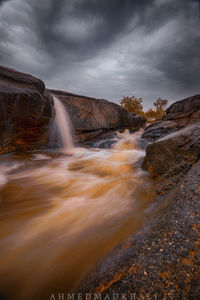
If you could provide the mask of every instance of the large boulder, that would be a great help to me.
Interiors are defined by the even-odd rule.
[[[197,123],[200,119],[200,94],[199,94],[197,95],[196,95],[174,103],[166,110],[166,116],[164,116],[162,120],[154,123],[148,126],[145,130],[143,137],[152,141],[156,140],[169,134],[170,133],[175,132],[183,128],[189,124]]]
[[[169,120],[171,119],[176,120],[184,120],[186,125],[186,123],[188,123],[195,122],[200,119],[200,94],[193,96],[174,103],[166,110],[167,117],[165,118]]]
[[[160,139],[153,143],[149,144],[146,151],[146,155],[145,160],[143,165],[150,171],[153,176],[157,177],[167,173],[169,177],[170,176],[174,176],[187,170],[195,163],[199,160],[200,156],[200,122],[191,125],[186,127],[174,133],[172,133]]]
[[[41,80],[31,76],[6,67],[0,66],[0,151],[3,152],[9,150],[31,149],[39,147],[46,144],[48,139],[47,130],[53,119],[54,113],[53,102],[53,98],[45,89],[45,85]]]
[[[97,99],[89,97],[77,95],[61,91],[49,90],[52,95],[60,100],[65,106],[69,114],[71,121],[76,132],[77,137],[79,142],[84,142],[92,140],[98,136],[101,138],[109,131],[116,130],[127,128],[131,130],[136,130],[145,124],[145,119],[135,114],[129,112],[118,105],[109,101],[101,99]]]

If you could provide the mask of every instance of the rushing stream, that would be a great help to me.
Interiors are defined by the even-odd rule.
[[[68,138],[69,152],[65,143],[65,151],[52,150],[20,154],[13,154],[2,155],[0,165],[0,290],[5,299],[36,300],[49,299],[51,292],[72,291],[94,265],[110,250],[140,226],[148,212],[152,200],[151,189],[147,175],[140,167],[140,162],[145,152],[139,148],[141,131],[134,134],[127,132],[119,134],[111,149],[95,149],[73,148],[72,140]],[[69,133],[63,124],[63,120],[59,114],[61,136]],[[56,105],[57,114],[63,113],[59,101]]]

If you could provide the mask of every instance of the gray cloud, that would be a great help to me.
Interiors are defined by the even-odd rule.
[[[8,0],[0,0],[0,5],[4,3],[2,2],[6,2]]]
[[[122,96],[134,94],[143,97],[146,107],[150,106],[155,97],[163,97],[174,100],[200,92],[199,91],[200,65],[199,47],[200,43],[199,0],[193,0],[108,0],[44,0],[40,1],[24,0],[0,0],[0,63],[32,74],[41,77],[49,87],[62,89],[77,93],[118,101]]]

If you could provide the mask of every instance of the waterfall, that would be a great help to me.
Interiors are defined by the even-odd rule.
[[[69,116],[64,106],[60,100],[55,97],[53,97],[54,99],[54,105],[56,113],[55,119],[55,123],[57,134],[58,138],[59,136],[59,141],[63,148],[68,151],[73,149],[74,147],[70,127],[71,129],[71,124]]]

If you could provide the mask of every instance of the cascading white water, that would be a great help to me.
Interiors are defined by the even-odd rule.
[[[74,146],[70,129],[71,128],[71,124],[70,119],[66,110],[64,106],[60,100],[55,97],[53,97],[54,99],[54,105],[56,113],[55,122],[56,120],[56,125],[58,129],[58,133],[60,137],[61,143],[64,149],[64,150],[69,151],[73,149],[74,147]]]
[[[9,299],[21,300],[50,299],[50,294],[56,291],[72,292],[80,282],[102,257],[139,227],[148,213],[153,197],[146,173],[141,170],[138,162],[144,157],[145,153],[139,146],[141,132],[130,134],[128,130],[123,133],[118,133],[114,143],[111,149],[98,149],[76,148],[67,155],[61,152],[41,151],[25,154],[19,153],[0,161],[0,300],[2,292]],[[56,122],[67,153],[73,145],[66,111],[59,100],[55,98]]]

